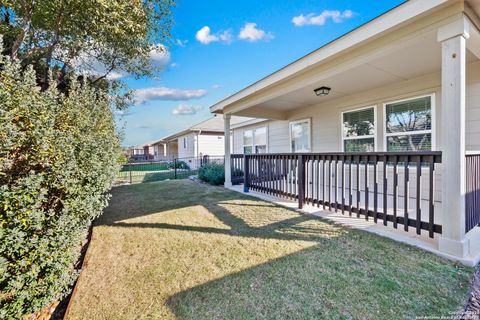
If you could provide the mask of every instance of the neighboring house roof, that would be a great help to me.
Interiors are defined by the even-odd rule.
[[[147,143],[149,146],[157,144],[162,144],[192,132],[216,132],[223,135],[224,129],[224,121],[222,116],[215,116],[194,125],[184,130],[177,132],[165,137],[155,141]],[[258,119],[254,119],[247,117],[243,117],[233,116],[231,119],[231,126],[237,126],[243,123],[247,123],[251,121],[258,121]]]
[[[223,113],[224,108],[238,102],[240,103],[245,98],[274,86],[280,86],[282,82],[304,72],[313,67],[321,64],[332,58],[368,41],[379,37],[415,19],[419,19],[424,15],[456,2],[459,0],[411,0],[403,3],[372,20],[347,33],[275,72],[230,96],[222,100],[210,107],[211,112],[216,113]],[[469,0],[465,2],[476,11],[480,10],[479,0]]]

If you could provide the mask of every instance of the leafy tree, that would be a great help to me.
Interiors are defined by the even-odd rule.
[[[4,35],[4,54],[21,61],[23,66],[33,64],[37,72],[37,81],[46,84],[48,73],[52,68],[63,76],[70,70],[81,68],[95,70],[95,76],[90,79],[93,84],[100,81],[113,71],[120,71],[135,76],[152,76],[159,70],[150,65],[149,60],[151,52],[162,52],[170,36],[171,18],[171,10],[175,0],[7,0],[0,3],[0,33]]]

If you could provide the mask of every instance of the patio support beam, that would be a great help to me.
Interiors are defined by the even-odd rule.
[[[442,235],[439,239],[439,251],[458,257],[466,257],[469,253],[469,241],[465,236],[465,115],[466,93],[466,42],[469,37],[469,22],[463,17],[454,22],[442,27],[438,31],[438,40],[442,45],[442,143],[443,147],[442,174]]]
[[[223,115],[224,121],[224,143],[225,149],[224,147],[225,159],[225,166],[224,164],[225,172],[225,181],[224,186],[226,187],[230,187],[232,186],[231,175],[231,149],[230,142],[231,136],[230,129],[231,131],[230,124],[231,114],[225,114]]]

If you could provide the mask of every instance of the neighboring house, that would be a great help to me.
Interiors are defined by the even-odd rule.
[[[154,160],[165,161],[170,161],[177,157],[178,153],[177,152],[176,144],[174,145],[169,144],[165,141],[162,139],[152,142],[148,145],[153,149]]]
[[[151,147],[151,143],[146,143],[148,144],[143,145],[143,147],[144,153],[143,151],[144,156],[144,160],[153,160],[154,158],[154,149],[152,145]]]
[[[146,147],[146,145],[139,145],[141,146],[130,147],[125,149],[124,152],[125,156],[127,157],[130,162],[133,161],[143,161],[153,157],[154,156],[149,153],[151,151],[150,148]]]
[[[434,0],[411,0],[395,8],[212,106],[211,111],[224,116],[226,159],[231,157],[228,151],[231,145],[234,154],[247,154],[247,188],[298,200],[300,208],[305,203],[328,206],[383,221],[387,225],[429,236],[434,239],[427,245],[447,256],[470,262],[480,260],[480,227],[475,227],[480,221],[480,127],[480,1]],[[232,115],[267,119],[238,124],[231,124]],[[228,160],[226,166],[226,186],[231,186],[231,173]],[[230,128],[233,137],[230,143]]]
[[[172,134],[157,141],[153,142],[147,145],[153,150],[155,160],[166,160],[199,158],[205,156],[224,156],[224,123],[222,117],[213,117],[182,131]],[[231,124],[237,124],[247,122],[252,119],[243,117],[234,117]]]

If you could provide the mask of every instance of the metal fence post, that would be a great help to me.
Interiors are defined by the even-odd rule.
[[[304,157],[300,154],[298,157],[298,182],[297,180],[298,186],[298,208],[302,210],[304,202],[305,194],[305,168]]]
[[[174,162],[174,179],[177,179],[177,160],[175,157]]]
[[[249,160],[248,155],[244,155],[243,161],[244,167],[244,192],[247,193],[249,192],[250,176]]]
[[[132,170],[131,169],[133,168],[129,167],[130,170],[129,171],[130,184],[132,184]]]

